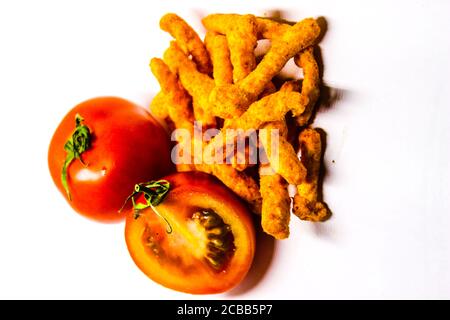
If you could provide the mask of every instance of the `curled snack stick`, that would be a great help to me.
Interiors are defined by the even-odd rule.
[[[290,24],[278,22],[270,18],[256,17],[256,21],[257,39],[273,39],[281,37],[290,27]],[[226,34],[229,29],[226,29],[232,27],[235,20],[237,22],[243,16],[236,14],[213,14],[204,18],[202,22],[207,29],[214,30],[219,30],[219,33]]]
[[[304,96],[308,97],[309,101],[304,111],[301,115],[296,118],[296,120],[299,126],[303,126],[307,125],[310,119],[316,103],[320,93],[319,87],[320,85],[319,70],[318,65],[314,57],[313,47],[309,47],[297,55],[294,60],[297,65],[303,69],[304,78],[302,84],[302,88],[301,92]]]
[[[254,179],[246,174],[238,171],[230,165],[226,164],[207,164],[203,161],[195,161],[195,170],[211,174],[215,176],[225,184],[229,188],[241,198],[247,202],[251,210],[256,214],[260,214],[261,210],[261,197],[258,186]],[[192,147],[195,150],[194,143],[200,143],[204,148],[205,143],[202,141],[195,142],[195,139],[192,139]],[[196,154],[194,150],[193,154],[193,158],[200,160],[201,154]]]
[[[218,138],[213,138],[214,142],[211,146],[209,150],[214,146],[223,147],[223,160],[232,165],[232,167],[239,171],[243,171],[249,167],[257,164],[257,148],[256,144],[258,139],[252,139],[248,137],[249,132],[242,132],[231,135],[226,135],[226,129],[233,129],[233,120],[226,118],[221,129],[222,132]],[[218,139],[223,136],[229,139],[229,140],[222,143]],[[242,144],[239,149],[238,144]],[[226,148],[227,143],[230,147]],[[212,154],[210,151],[208,154]]]
[[[214,115],[210,111],[210,106],[208,98],[210,92],[215,85],[213,80],[209,76],[198,71],[194,62],[187,57],[179,47],[176,42],[171,42],[170,46],[164,54],[164,61],[169,67],[173,73],[177,73],[180,81],[183,86],[193,98],[194,115],[196,120],[201,122],[206,127],[214,127],[216,123]]]
[[[268,84],[262,93],[261,92],[260,98],[262,98],[266,96],[276,92],[276,88],[272,81],[268,83]],[[224,119],[222,130],[232,127],[234,122],[233,123],[233,119]],[[244,169],[245,168],[241,169],[244,170]]]
[[[264,89],[260,95],[259,98],[262,98],[268,95],[275,93],[277,91],[276,87],[272,81],[269,81],[266,85]]]
[[[257,95],[262,91],[266,83],[269,81],[281,70],[288,60],[304,49],[312,45],[320,34],[320,28],[315,19],[308,18],[299,22],[292,26],[279,38],[274,39],[271,47],[254,71],[249,74],[240,84],[240,87],[245,91]]]
[[[165,102],[167,105],[168,114],[177,128],[189,128],[194,119],[190,107],[191,99],[187,92],[183,88],[175,74],[170,71],[169,67],[165,64],[163,60],[154,57],[151,61],[150,65],[152,72],[157,79],[161,87],[161,91],[163,95],[163,100],[160,102]]]
[[[161,59],[153,58],[151,61],[150,65],[152,72],[160,83],[161,91],[154,100],[157,98],[162,100],[157,104],[164,104],[167,110],[167,115],[174,124],[176,129],[187,129],[192,131],[193,115],[190,107],[191,99],[179,82],[175,74],[172,73],[169,68]],[[191,171],[196,169],[190,160],[189,163],[177,163],[177,171]],[[186,143],[179,137],[177,142],[180,144]],[[188,159],[192,159],[192,155],[188,155]],[[183,148],[185,151],[190,149]]]
[[[261,220],[261,224],[264,231],[277,239],[283,239],[288,238],[289,234],[290,210],[290,205],[291,201],[289,195],[286,181],[279,175],[275,173],[270,174],[266,171],[270,170],[270,166],[260,164],[260,190],[262,199]]]
[[[239,172],[230,165],[226,164],[216,164],[212,166],[212,173],[228,187],[234,192],[248,203],[252,211],[257,214],[261,214],[261,203],[262,201],[260,192],[257,184],[254,179],[247,175],[243,172]]]
[[[295,80],[292,80],[284,82],[280,89],[280,91],[293,92],[300,92],[300,85],[299,81]]]
[[[231,62],[233,66],[233,79],[235,83],[241,80],[245,77],[255,68],[256,64],[254,50],[257,44],[257,29],[255,16],[251,15],[223,14],[214,14],[206,16],[202,21],[206,29],[226,35],[230,51]]]
[[[218,34],[212,31],[207,31],[205,38],[205,44],[210,56],[212,62],[213,68],[213,78],[217,86],[228,84],[231,84],[233,81],[233,68],[231,64],[230,57],[230,51],[228,45],[227,39],[224,35]]]
[[[212,108],[214,114],[224,119],[231,119],[236,118],[243,114],[247,109],[250,104],[255,101],[257,97],[253,96],[246,92],[242,90],[236,85],[231,84],[229,85],[224,85],[213,88],[209,97],[209,101]]]
[[[248,161],[248,159],[250,152],[249,147],[246,145],[244,152],[241,154],[235,153],[234,157],[231,160],[231,166],[234,168],[239,171],[243,171],[249,167],[250,165]]]
[[[166,98],[163,92],[161,90],[152,100],[150,105],[150,109],[153,115],[161,119],[165,119],[169,116]]]
[[[253,152],[255,152],[256,148],[252,148],[246,143],[244,154],[241,153],[237,150],[235,150],[234,157],[230,160],[232,160],[232,165],[237,171],[242,171],[252,166],[257,163],[253,163],[250,161],[252,158]],[[275,86],[272,81],[269,81],[266,86],[263,92],[261,93],[260,98],[262,98],[273,93],[277,91]],[[232,119],[225,119],[223,127],[224,129],[229,128],[232,123]],[[227,158],[230,155],[226,155]]]
[[[310,221],[325,221],[330,215],[326,205],[318,200],[318,183],[321,157],[322,151],[320,134],[316,130],[307,128],[300,133],[299,138],[301,153],[301,160],[307,170],[307,175],[305,180],[297,186],[297,193],[294,198],[294,207],[293,211],[300,219]]]
[[[268,82],[281,70],[288,60],[304,49],[312,45],[316,40],[320,33],[320,27],[314,19],[309,18],[301,21],[292,26],[279,38],[273,39],[271,47],[262,60],[251,73],[237,84],[217,87],[211,92],[210,101],[216,110],[228,110],[228,113],[234,117],[238,116],[244,112],[252,102],[254,102],[261,93]]]
[[[249,204],[250,209],[258,215],[261,211],[261,197],[258,186],[254,179],[242,172],[239,172],[230,165],[226,164],[206,164],[202,159],[202,154],[195,154],[196,143],[204,148],[206,142],[196,140],[194,132],[194,125],[187,117],[183,123],[187,123],[191,128],[183,127],[190,130],[191,134],[191,139],[184,141],[182,140],[178,142],[184,144],[183,150],[191,150],[191,162],[187,164],[183,164],[177,165],[177,171],[189,171],[196,170],[215,175],[220,180],[235,193]],[[189,141],[191,145],[185,145]],[[181,108],[184,106],[177,106]],[[186,113],[182,113],[181,114],[186,115]]]
[[[291,200],[288,193],[286,180],[281,175],[276,172],[275,168],[284,168],[284,166],[278,164],[285,160],[281,157],[284,152],[279,151],[279,163],[275,163],[271,162],[271,143],[268,134],[263,134],[264,130],[260,130],[260,141],[264,148],[270,164],[260,164],[260,190],[262,198],[262,211],[261,222],[263,230],[277,239],[286,239],[289,235],[290,207]],[[286,141],[288,131],[285,120],[268,123],[262,129],[279,129],[279,139]],[[290,144],[289,145],[298,161],[295,152]],[[278,146],[281,148],[281,144]]]
[[[171,34],[173,38],[175,38],[180,47],[186,55],[191,54],[193,60],[196,64],[199,71],[206,74],[210,74],[212,69],[209,56],[205,46],[197,34],[184,20],[175,14],[171,13],[168,13],[161,18],[160,23],[160,28],[165,31]]]
[[[279,91],[269,95],[253,103],[245,113],[240,117],[232,121],[231,127],[236,128],[240,128],[245,130],[252,129],[259,129],[264,123],[274,121],[283,120],[285,115],[290,110],[295,117],[304,111],[307,99],[298,92],[293,92]]]
[[[273,170],[284,178],[288,183],[297,185],[304,181],[307,173],[305,167],[300,161],[292,145],[287,140],[287,127],[285,121],[274,121],[266,124],[259,132],[259,139],[265,151],[271,166]],[[278,129],[279,135],[272,135],[274,129]],[[278,141],[273,141],[274,138],[279,140]]]
[[[205,164],[200,158],[200,161],[195,161],[195,157],[201,157],[201,154],[196,156],[195,152],[191,152],[191,163],[177,165],[177,171],[191,171],[195,169],[201,171],[214,175],[239,196],[248,203],[253,212],[259,214],[261,211],[261,198],[257,183],[250,177],[243,172],[239,172],[229,165],[225,164],[215,164],[211,165]],[[169,116],[175,124],[176,128],[183,128],[188,129],[191,133],[190,146],[185,145],[183,150],[193,150],[195,141],[194,136],[194,126],[190,112],[189,105],[187,100],[182,100],[168,99]],[[185,90],[180,86],[167,86],[163,83],[162,87],[168,87],[174,90]],[[179,140],[178,143],[187,143],[188,141]],[[204,146],[204,142],[200,141],[199,143]],[[153,64],[159,63],[156,59]],[[172,96],[179,96],[178,93]],[[161,79],[167,79],[166,77]]]
[[[245,147],[239,146],[238,140],[235,144],[234,153],[232,158],[231,156],[231,163],[232,167],[239,171],[244,171],[244,170],[257,164],[258,150],[258,144],[256,136],[256,132],[254,132],[254,138],[246,136],[237,139],[243,140],[240,142],[245,142]],[[231,154],[226,154],[225,159],[229,159]]]
[[[257,184],[254,179],[243,172],[238,171],[230,165],[225,163],[223,164],[207,164],[203,163],[195,165],[196,170],[212,174],[220,180],[229,188],[241,198],[247,202],[253,213],[260,214],[261,212],[261,205],[262,201],[260,192]]]
[[[298,92],[280,91],[267,96],[253,103],[241,117],[230,120],[227,124],[229,128],[240,129],[245,131],[251,129],[256,130],[258,129],[268,122],[284,120],[285,115],[288,111],[292,111],[293,115],[297,116],[303,112],[306,104],[307,104],[307,99]],[[222,146],[225,140],[224,137],[224,129],[218,135],[214,137],[204,149],[204,157],[208,159],[214,155],[214,150]]]
[[[299,85],[297,81],[287,81],[281,86],[280,91],[268,95],[253,103],[250,107],[241,117],[234,119],[225,119],[222,130],[217,137],[214,137],[207,146],[204,151],[204,156],[207,157],[213,154],[214,150],[226,141],[226,129],[242,129],[243,131],[250,130],[257,130],[267,122],[284,120],[286,114],[290,109],[297,114],[301,114],[302,113],[307,102],[299,93],[292,93],[299,90]],[[229,142],[234,143],[235,139]],[[229,153],[224,156],[228,157]],[[273,85],[270,81],[269,83]]]
[[[290,27],[290,25],[285,23],[281,23],[273,20],[269,18],[263,18],[257,17],[256,20],[257,23],[258,39],[269,39],[274,40],[272,39],[280,38]]]

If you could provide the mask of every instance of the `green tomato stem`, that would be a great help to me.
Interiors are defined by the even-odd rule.
[[[62,168],[61,181],[70,202],[72,199],[68,183],[68,169],[73,160],[77,159],[84,165],[85,165],[81,157],[84,152],[90,148],[91,144],[91,131],[87,126],[83,124],[84,120],[78,113],[75,117],[75,122],[76,126],[74,131],[71,136],[66,142],[64,146],[66,153],[66,158]]]
[[[160,217],[165,221],[168,227],[166,231],[169,235],[173,230],[169,222],[166,217],[159,212],[156,208],[159,204],[163,202],[169,191],[170,187],[170,182],[166,180],[159,180],[157,181],[151,181],[146,183],[142,183],[136,184],[133,192],[126,200],[119,212],[122,211],[128,201],[131,199],[133,205],[134,211],[134,218],[137,219],[140,215],[140,211],[149,207]],[[144,194],[145,203],[136,203],[134,197],[139,194]]]

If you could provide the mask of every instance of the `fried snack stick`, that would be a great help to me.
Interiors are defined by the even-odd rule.
[[[272,40],[281,37],[290,27],[290,25],[285,23],[281,23],[268,18],[256,17],[258,39],[268,39]]]
[[[204,162],[196,160],[195,169],[215,176],[242,199],[247,202],[251,210],[256,214],[261,214],[261,204],[262,200],[258,185],[257,184],[254,179],[243,172],[239,172],[230,165],[226,164],[207,164]],[[200,160],[201,154],[196,154],[194,151],[193,157]]]
[[[164,62],[164,61],[158,58],[153,58],[150,63],[150,67],[152,72],[158,81],[161,87],[162,99],[164,99],[167,105],[168,114],[177,128],[189,128],[194,119],[190,108],[191,98],[179,82],[175,74],[172,73],[169,68]]]
[[[259,131],[259,140],[266,153],[272,169],[291,184],[298,184],[306,178],[306,169],[300,161],[293,147],[287,139],[288,129],[284,117],[283,120],[281,120],[270,122],[261,127],[262,130]],[[280,92],[295,92],[299,90],[299,85],[298,81],[286,81],[280,89]],[[277,145],[272,144],[271,131],[275,129],[279,130]],[[274,146],[278,149],[272,152],[272,147]]]
[[[150,105],[150,109],[153,115],[154,115],[158,118],[162,119],[166,119],[169,115],[168,110],[166,98],[163,92],[161,90],[152,100]]]
[[[253,72],[252,72],[240,83],[240,87],[245,91],[255,95],[259,95],[268,81],[269,81],[281,70],[288,60],[304,49],[312,45],[320,34],[320,28],[314,18],[307,18],[295,24],[285,31],[282,36],[273,40],[271,48],[269,50]]]
[[[245,131],[251,129],[256,130],[260,128],[267,122],[278,121],[284,120],[285,115],[288,111],[292,111],[293,115],[296,116],[300,115],[304,110],[308,99],[297,92],[278,91],[278,92],[267,96],[253,103],[241,117],[228,121],[228,128],[237,129],[241,129]],[[204,149],[204,157],[207,159],[214,155],[214,151],[219,148],[223,147],[224,142],[226,142],[226,134],[223,129],[218,135],[216,135]]]
[[[231,166],[238,171],[243,171],[249,167],[252,166],[248,160],[250,155],[250,149],[247,144],[243,153],[240,153],[236,152],[234,156],[231,160]]]
[[[260,93],[259,99],[271,94],[275,93],[278,90],[272,81],[269,81],[266,85],[264,89],[261,94]]]
[[[260,99],[268,95],[275,93],[278,90],[272,81],[269,81],[266,85],[263,91],[258,98]],[[223,129],[224,128],[229,128],[232,123],[232,119],[224,119]]]
[[[305,111],[301,115],[296,118],[296,120],[299,126],[303,126],[307,125],[310,119],[319,96],[320,92],[319,88],[320,84],[319,69],[316,61],[314,57],[313,47],[309,47],[303,51],[294,58],[295,63],[301,68],[303,69],[304,78],[302,84],[302,88],[301,92],[304,96],[308,97],[309,101],[305,108]]]
[[[254,213],[259,214],[261,213],[261,205],[262,201],[260,192],[257,184],[254,179],[242,172],[238,171],[231,166],[226,164],[216,164],[212,166],[212,174],[216,176],[220,180],[228,187],[240,197],[248,203],[250,208]]]
[[[233,157],[231,159],[231,163],[232,167],[239,171],[243,171],[248,168],[252,167],[258,163],[258,148],[257,141],[254,141],[250,138],[246,137],[244,141],[245,141],[245,147],[242,152],[236,146]],[[225,158],[226,159],[231,157],[228,153]]]
[[[321,143],[320,135],[315,129],[305,129],[300,133],[299,138],[301,153],[301,160],[307,170],[306,180],[297,186],[297,193],[294,198],[294,204],[293,213],[301,219],[304,220],[317,222],[326,220],[330,214],[325,204],[319,201],[318,200],[318,183],[322,148]]]
[[[159,100],[154,104],[152,101],[152,107],[163,106],[166,108],[168,116],[174,124],[176,129],[189,129],[192,133],[192,123],[194,119],[190,106],[191,98],[181,85],[178,80],[175,74],[172,73],[169,68],[161,59],[153,58],[150,63],[150,67],[152,72],[160,84],[161,92],[154,98]],[[196,169],[190,160],[190,163],[185,163],[177,164],[177,171],[190,171]],[[183,145],[184,141],[179,138],[177,142]],[[191,158],[191,154],[187,157]],[[185,147],[183,150],[187,150]]]
[[[233,68],[231,64],[230,57],[230,51],[228,45],[227,39],[224,35],[218,34],[212,31],[207,31],[205,38],[205,44],[211,59],[213,67],[213,78],[217,86],[228,84],[231,84],[233,81]]]
[[[172,37],[176,39],[178,44],[185,54],[187,55],[191,54],[193,60],[196,64],[199,71],[206,74],[210,74],[212,69],[209,56],[205,46],[197,34],[184,20],[175,14],[171,13],[168,13],[161,18],[160,23],[160,28],[169,33]]]
[[[193,150],[193,161],[195,164],[195,169],[215,176],[225,184],[229,188],[241,198],[247,202],[250,208],[254,213],[259,214],[261,213],[261,201],[262,203],[260,192],[257,184],[253,178],[242,172],[239,172],[230,165],[226,164],[206,164],[201,158],[202,154],[195,153],[195,143],[198,143],[204,147],[206,142],[195,140],[195,136],[191,141]]]
[[[260,213],[261,207],[261,198],[258,186],[252,178],[243,173],[237,171],[229,165],[221,164],[207,165],[203,163],[202,159],[198,159],[201,161],[191,161],[194,163],[200,163],[195,165],[196,170],[201,171],[215,175],[220,180],[234,192],[243,199],[248,202],[251,209],[256,213]],[[179,111],[180,117],[171,120],[175,121],[175,126],[185,124],[190,128],[192,133],[194,130],[194,126],[190,117],[183,111]],[[183,67],[173,63],[174,70],[180,70],[180,80],[182,80],[181,74],[183,74]],[[184,103],[176,106],[182,110],[183,110],[187,107]],[[174,86],[163,84],[162,86],[173,88],[176,88]],[[196,155],[194,151],[192,157],[197,157],[202,155]],[[195,71],[200,75],[206,76],[197,71],[194,66]],[[191,139],[191,143],[195,143],[195,139]],[[169,77],[160,77],[162,79],[166,79]],[[180,63],[187,62],[181,60]],[[181,87],[176,87],[177,91]],[[188,68],[192,68],[192,66],[188,66]],[[193,133],[190,137],[194,137]],[[199,143],[203,144],[203,140]],[[156,64],[157,59],[153,64]],[[158,61],[159,67],[161,67],[159,62]],[[169,111],[169,116],[172,116]]]
[[[289,237],[290,205],[290,199],[287,187],[287,182],[281,175],[276,172],[276,167],[280,165],[271,161],[271,142],[267,134],[263,134],[264,130],[260,130],[260,140],[266,153],[269,163],[267,164],[261,163],[259,172],[260,174],[260,190],[262,198],[262,212],[261,223],[264,231],[278,239],[283,239]],[[263,128],[268,130],[275,129],[279,129],[279,139],[286,141],[288,130],[285,121],[277,121],[266,124]],[[283,161],[280,152],[279,160]]]
[[[208,98],[209,94],[215,85],[213,80],[209,76],[198,71],[195,64],[179,47],[176,42],[172,41],[169,48],[164,52],[164,61],[173,73],[178,74],[180,81],[183,86],[193,98],[194,115],[196,120],[201,122],[206,127],[215,127],[216,123],[214,115],[210,111],[209,102]]]
[[[176,168],[177,172],[195,171],[195,166],[192,160],[186,161],[188,162],[183,162],[184,158],[192,159],[192,155],[188,148],[182,147],[183,154],[178,154],[174,155],[178,158],[175,159]],[[161,95],[164,99],[165,105],[170,107],[171,109],[175,110],[182,107],[181,105],[177,105],[175,102],[168,98],[163,95]],[[176,136],[177,143],[178,143],[177,147],[186,145],[187,141],[183,140],[183,136]],[[180,123],[174,123],[169,115],[166,121],[168,125],[173,124],[178,130],[180,127]],[[188,119],[182,122],[184,124],[188,124]],[[184,152],[189,152],[185,157]],[[180,115],[184,114],[184,112],[180,112]],[[173,116],[173,111],[172,114]]]
[[[161,60],[156,58],[151,60],[151,68],[153,73],[160,83],[162,92],[167,95],[169,116],[177,128],[183,128],[188,129],[192,132],[191,137],[194,137],[193,117],[189,107],[190,98],[178,81],[176,77],[170,70],[168,66]],[[261,209],[261,198],[257,184],[252,178],[243,173],[237,171],[229,165],[223,164],[205,165],[201,161],[192,161],[192,163],[201,163],[195,165],[195,169],[215,175],[220,180],[244,200],[247,201],[254,212],[259,213]],[[188,164],[183,164],[178,168],[184,171],[194,169]],[[192,138],[190,143],[194,144],[195,140]],[[192,157],[199,156],[193,153]],[[201,141],[197,143],[203,144],[205,142]],[[191,148],[184,148],[185,151]]]
[[[279,38],[274,39],[271,47],[262,60],[250,74],[237,84],[216,87],[212,92],[209,99],[214,106],[214,110],[222,112],[227,111],[227,118],[234,118],[239,116],[246,111],[249,105],[256,100],[258,96],[264,89],[267,83],[281,70],[288,60],[304,49],[312,45],[320,34],[320,27],[314,19],[309,18],[299,22],[292,26]]]
[[[264,124],[268,122],[283,120],[287,112],[291,111],[294,116],[301,114],[304,110],[307,103],[309,100],[297,92],[278,91],[278,92],[269,95],[253,103],[244,114],[240,117],[232,120],[230,124],[230,128],[239,128],[244,130],[253,129],[259,129]]]
[[[290,110],[297,115],[302,113],[308,101],[299,93],[293,91],[298,91],[298,82],[294,81],[288,81],[283,84],[279,91],[268,95],[253,103],[247,111],[240,117],[236,119],[226,119],[222,130],[219,135],[213,138],[204,150],[204,157],[207,159],[214,154],[215,149],[226,146],[226,143],[235,143],[235,138],[226,135],[226,129],[257,130],[267,122],[284,120],[286,113]],[[231,156],[226,153],[225,157]],[[245,169],[245,165],[241,168]]]
[[[280,91],[291,92],[300,92],[300,82],[297,80],[292,80],[284,82],[280,89]]]
[[[305,167],[300,161],[292,145],[287,140],[287,127],[284,120],[280,121],[271,122],[262,127],[259,133],[259,139],[265,151],[271,166],[273,170],[284,178],[288,183],[297,185],[303,182],[307,174]],[[272,136],[273,130],[278,130],[279,134]],[[278,141],[272,141],[273,138],[278,138]],[[272,150],[274,146],[276,149]]]
[[[250,161],[254,155],[255,150],[249,146],[250,141],[247,142],[249,143],[245,145],[244,153],[240,152],[236,149],[234,156],[231,160],[232,160],[231,164],[235,169],[239,171],[243,171],[248,168],[256,164]],[[272,81],[269,81],[266,86],[264,90],[261,94],[259,98],[262,98],[266,96],[276,92],[277,90],[275,86]],[[232,123],[232,119],[225,119],[224,123],[223,128],[229,128]]]
[[[236,83],[244,78],[255,68],[256,64],[254,50],[257,44],[257,29],[255,16],[251,15],[223,14],[212,14],[203,18],[202,22],[207,30],[226,35],[230,51],[231,62],[233,66],[233,80]]]
[[[288,238],[289,234],[290,208],[290,202],[291,204],[286,181],[277,173],[268,174],[267,170],[271,170],[270,165],[266,165],[260,164],[260,190],[262,198],[261,223],[263,230],[277,239],[283,239]]]

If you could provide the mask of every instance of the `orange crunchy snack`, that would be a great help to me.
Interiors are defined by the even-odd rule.
[[[309,47],[301,52],[301,53],[294,58],[295,63],[301,68],[303,69],[304,77],[302,84],[301,94],[308,98],[308,102],[305,107],[305,111],[297,117],[297,122],[299,126],[303,126],[307,125],[311,117],[313,110],[314,106],[318,100],[320,92],[319,88],[320,82],[319,73],[319,69],[316,61],[314,57],[313,48]]]
[[[261,164],[259,172],[260,174],[260,185],[262,200],[262,205],[261,224],[264,231],[278,239],[286,239],[289,235],[290,207],[291,202],[287,188],[288,184],[281,174],[277,173],[276,168],[272,167],[271,163],[278,167],[279,162],[271,162],[270,159],[270,143],[269,134],[261,134],[265,131],[260,131],[259,135],[261,143],[269,159],[269,164]],[[288,131],[285,121],[275,121],[264,126],[263,129],[278,129],[280,139],[286,140]],[[281,153],[279,158],[282,158]]]
[[[212,69],[210,59],[205,46],[197,34],[184,20],[175,14],[170,13],[163,16],[160,21],[160,28],[165,31],[171,34],[174,39],[176,39],[178,44],[185,54],[187,55],[191,54],[193,60],[196,64],[199,71],[206,74],[210,74]]]
[[[251,73],[235,85],[222,86],[214,88],[211,94],[210,99],[215,109],[228,110],[232,117],[236,117],[240,116],[264,89],[266,85],[284,66],[288,60],[304,49],[314,44],[320,33],[320,27],[314,19],[310,18],[303,20],[292,26],[279,38],[273,39],[272,46],[261,61]]]
[[[150,65],[153,73],[158,80],[167,103],[169,116],[177,128],[189,129],[192,133],[194,131],[193,116],[189,106],[190,99],[186,92],[178,81],[176,76],[171,72],[169,68],[161,59],[153,58]],[[250,177],[225,164],[220,164],[206,165],[202,164],[194,165],[199,161],[192,161],[193,164],[183,164],[177,165],[177,171],[184,171],[197,170],[216,175],[220,180],[242,198],[247,201],[255,212],[260,212],[261,208],[261,199],[258,187],[255,181]],[[185,143],[185,142],[179,139],[178,143]],[[190,155],[191,160],[196,155]],[[195,144],[193,138],[190,143]]]
[[[167,105],[166,98],[163,92],[161,90],[152,100],[150,105],[150,109],[153,114],[157,117],[161,119],[165,119],[169,117]]]
[[[253,129],[256,130],[262,127],[266,123],[268,122],[284,120],[286,114],[289,110],[295,115],[300,115],[304,110],[308,100],[298,92],[278,91],[277,92],[267,96],[253,103],[245,113],[238,118],[229,120],[227,123],[227,128],[237,128],[245,130]],[[209,157],[213,155],[213,151],[222,146],[223,142],[227,140],[220,136],[224,135],[223,130],[219,135],[213,138],[204,151],[204,156]]]
[[[206,29],[212,31],[225,35],[227,39],[230,51],[231,62],[233,66],[233,80],[235,83],[241,80],[249,74],[255,68],[256,64],[254,50],[257,44],[257,28],[255,16],[251,15],[223,14],[212,14],[204,18],[202,22]]]
[[[151,70],[159,82],[161,89],[160,93],[156,96],[152,102],[152,112],[157,115],[162,113],[159,108],[164,109],[167,115],[177,129],[187,129],[192,132],[193,113],[190,107],[191,101],[190,97],[179,82],[175,74],[172,73],[169,68],[161,59],[153,58],[150,63]],[[190,163],[183,163],[181,164],[177,164],[177,171],[190,171],[196,168]],[[177,137],[177,142],[181,144],[186,142],[182,140],[182,137]],[[192,155],[188,155],[189,159]],[[157,103],[154,103],[156,99]]]
[[[315,130],[307,128],[320,93],[320,73],[314,54],[314,46],[320,33],[320,28],[315,19],[308,18],[294,24],[290,24],[252,15],[224,14],[211,14],[201,20],[207,31],[203,42],[194,30],[182,19],[174,14],[167,14],[160,20],[160,27],[171,34],[174,39],[164,54],[163,59],[155,58],[151,60],[150,66],[162,89],[150,104],[153,114],[166,121],[169,127],[185,130],[190,136],[176,133],[174,137],[180,152],[177,156],[185,162],[177,164],[177,171],[201,171],[214,175],[243,200],[254,213],[260,214],[263,231],[277,239],[286,239],[290,234],[289,226],[291,213],[306,221],[323,221],[331,215],[325,204],[320,201],[318,188],[322,149],[319,133]],[[303,71],[303,81],[271,81],[291,58]],[[269,39],[272,45],[260,62],[256,62],[254,51],[258,39]],[[292,209],[288,189],[289,184],[297,186]],[[300,150],[287,138],[299,135]],[[210,135],[209,128],[219,132]],[[228,133],[227,129],[239,131]],[[201,137],[208,134],[207,140]]]
[[[154,57],[151,61],[150,65],[152,72],[155,76],[160,84],[161,88],[161,92],[167,107],[168,115],[174,123],[177,128],[190,128],[193,118],[192,112],[190,109],[191,98],[190,97],[179,82],[175,74],[172,73],[167,65],[160,59]]]
[[[276,173],[268,174],[261,173],[267,165],[261,165],[260,173],[260,187],[262,199],[262,205],[261,224],[264,231],[277,239],[283,239],[288,238],[289,234],[290,210],[290,206],[291,202],[287,188],[288,185],[282,177]]]
[[[249,204],[250,208],[254,213],[259,214],[261,211],[261,204],[262,200],[261,196],[260,191],[257,184],[253,178],[242,172],[238,171],[229,165],[225,164],[217,164],[213,166],[212,173],[228,187]]]
[[[304,166],[300,161],[292,145],[287,140],[287,128],[284,121],[274,121],[264,126],[259,132],[259,140],[266,153],[267,157],[272,169],[286,180],[290,184],[298,185],[306,178],[306,170]],[[276,151],[272,150],[273,144],[271,134],[275,131],[267,131],[271,129],[277,129],[280,134],[276,137],[278,141]]]
[[[307,175],[305,180],[297,186],[298,193],[294,198],[294,214],[303,220],[312,221],[323,221],[327,219],[329,215],[329,211],[324,203],[318,201],[318,182],[322,151],[320,134],[315,129],[304,129],[299,136],[300,147],[301,151],[301,160],[307,170]]]
[[[164,61],[176,75],[177,73],[180,81],[183,86],[193,98],[193,103],[195,119],[202,122],[206,126],[215,126],[216,121],[214,116],[210,111],[208,96],[215,85],[213,80],[209,76],[198,71],[196,64],[180,49],[177,43],[173,41],[164,54]]]
[[[205,44],[211,58],[212,63],[213,67],[213,77],[216,86],[219,86],[227,84],[231,84],[233,81],[233,67],[231,64],[230,56],[230,52],[228,44],[227,39],[224,35],[221,35],[211,31],[208,31],[205,37]]]
[[[282,36],[290,27],[290,25],[288,24],[277,22],[273,20],[266,18],[262,18],[258,17],[257,19],[256,17],[257,29],[258,39],[274,39],[282,37]]]

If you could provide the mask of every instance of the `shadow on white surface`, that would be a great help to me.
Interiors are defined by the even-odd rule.
[[[263,232],[260,226],[260,222],[258,221],[254,224],[259,227],[256,228],[256,243],[257,243],[255,255],[253,263],[246,277],[240,285],[232,290],[225,295],[230,296],[239,296],[249,292],[256,288],[262,280],[268,271],[271,265],[272,261],[276,248],[276,242],[274,238],[270,236]]]

